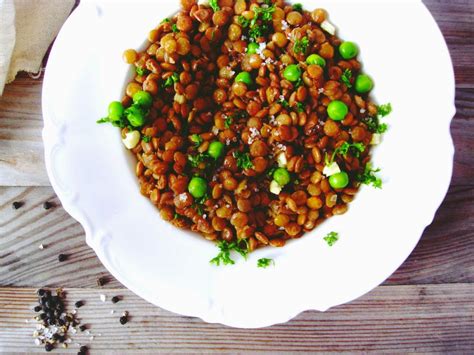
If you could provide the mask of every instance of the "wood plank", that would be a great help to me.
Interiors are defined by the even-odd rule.
[[[90,325],[90,331],[94,336],[93,341],[89,341],[87,336],[78,335],[68,352],[77,351],[76,342],[89,345],[92,352],[100,351],[169,352],[223,353],[248,351],[259,352],[333,351],[394,352],[400,353],[413,352],[468,352],[474,350],[474,284],[458,284],[453,285],[398,286],[382,286],[352,303],[337,307],[325,313],[310,311],[302,313],[289,323],[256,330],[235,329],[215,324],[207,324],[196,318],[182,317],[150,305],[127,290],[117,289],[104,291],[107,297],[106,303],[99,301],[99,291],[88,289],[67,289],[67,298],[71,304],[78,300],[85,300],[85,305],[79,309],[77,315],[83,324]],[[34,345],[31,335],[35,327],[34,314],[31,310],[36,301],[35,289],[4,288],[0,290],[0,351],[41,352],[45,350]],[[120,325],[118,319],[124,310],[129,312],[131,321],[124,326]],[[114,305],[108,300],[115,295],[123,296],[123,300]]]
[[[0,286],[34,286],[95,287],[97,278],[108,274],[93,252],[86,244],[82,227],[70,217],[61,207],[51,188],[46,187],[26,188],[12,188],[2,187],[0,193]],[[388,280],[386,284],[401,284],[474,282],[474,259],[471,254],[474,249],[474,208],[472,202],[474,195],[474,186],[452,187],[444,203],[438,212],[434,224],[428,228],[416,249],[399,270]],[[52,201],[59,206],[47,211],[41,207],[44,201]],[[57,256],[61,253],[70,254],[70,258],[59,267]],[[16,200],[24,201],[25,205],[20,210],[12,210],[11,203]],[[112,282],[106,287],[118,287],[119,283],[110,276]],[[37,248],[42,242],[47,247],[43,251]]]

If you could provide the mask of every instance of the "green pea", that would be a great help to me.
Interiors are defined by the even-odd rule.
[[[311,54],[306,60],[307,64],[312,65],[319,65],[319,66],[324,68],[326,65],[326,60],[320,56],[316,54]]]
[[[204,197],[207,191],[207,185],[206,180],[200,177],[193,177],[190,181],[188,185],[188,190],[191,195],[195,198],[200,198]]]
[[[152,106],[153,100],[151,94],[145,91],[137,91],[133,96],[133,102],[137,105],[141,106],[145,108],[149,108]]]
[[[218,141],[213,141],[209,146],[208,150],[208,154],[215,159],[217,159],[223,155],[224,151],[224,144]]]
[[[294,82],[298,81],[301,75],[301,70],[299,66],[295,64],[293,64],[288,66],[287,66],[283,74],[284,78],[292,82]]]
[[[108,112],[108,117],[113,121],[119,121],[123,115],[124,113],[124,108],[121,102],[116,101],[109,103]]]
[[[238,74],[235,79],[235,82],[242,82],[246,84],[247,85],[251,85],[253,84],[253,80],[249,72],[242,72]]]
[[[282,187],[288,184],[289,183],[291,178],[289,172],[284,168],[280,168],[276,169],[273,175],[273,179]]]
[[[373,81],[368,75],[362,74],[356,78],[355,84],[355,88],[358,93],[366,93],[372,90],[374,85]]]
[[[344,120],[344,119],[348,113],[349,110],[347,106],[344,102],[337,100],[335,100],[330,103],[327,108],[327,112],[330,118],[334,120],[335,121],[340,121]]]
[[[339,49],[340,55],[345,59],[351,59],[357,56],[359,50],[356,44],[352,42],[344,42],[340,45]]]
[[[140,127],[144,125],[145,121],[145,116],[143,112],[138,106],[132,105],[132,106],[128,108],[125,112],[126,115],[128,120],[133,127]]]
[[[248,44],[247,53],[250,54],[256,54],[259,47],[258,43],[252,42]]]
[[[329,177],[329,182],[331,186],[332,187],[336,189],[341,189],[346,187],[349,183],[349,177],[347,173],[342,171],[342,172],[337,173]]]

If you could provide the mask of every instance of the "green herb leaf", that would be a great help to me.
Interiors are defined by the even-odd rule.
[[[220,10],[220,8],[218,4],[218,0],[209,0],[209,4],[211,8],[212,8],[214,12],[216,12]]]
[[[387,104],[380,105],[377,107],[378,111],[378,116],[380,117],[384,117],[388,115],[392,112],[392,107],[391,103],[387,103]]]
[[[203,139],[200,135],[196,134],[192,134],[194,135],[191,135],[190,140],[194,143],[196,147],[199,147],[203,141]]]
[[[352,143],[344,142],[341,146],[336,149],[337,153],[338,153],[346,157],[349,152],[350,151],[354,157],[359,157],[360,153],[364,152],[366,148],[364,144],[362,143]]]
[[[337,232],[330,232],[328,235],[323,238],[327,243],[331,248],[339,239],[339,236]]]
[[[201,154],[193,155],[188,155],[188,160],[193,168],[198,168],[201,163],[206,161],[209,157],[207,153],[199,153]]]
[[[304,37],[300,40],[296,40],[294,44],[293,49],[294,53],[296,54],[300,53],[301,54],[305,54],[307,50],[309,45],[309,41],[308,37]]]
[[[136,67],[135,69],[136,73],[140,76],[143,76],[149,73],[149,71],[145,68]]]
[[[370,132],[375,133],[383,134],[384,133],[388,130],[388,127],[386,123],[380,123],[380,121],[379,117],[369,117],[371,116],[367,117],[362,120],[367,126]]]
[[[299,102],[297,103],[296,104],[296,108],[299,113],[304,112],[305,110],[305,105],[303,103]]]
[[[110,121],[111,120],[107,117],[103,118],[102,118],[96,121],[97,124],[109,123]]]
[[[258,267],[261,268],[266,268],[270,266],[271,265],[275,266],[275,263],[273,259],[265,258],[260,258],[262,259],[258,259],[257,264]]]
[[[246,19],[244,16],[240,15],[238,18],[238,21],[240,25],[244,28],[246,28],[250,26],[250,20]]]
[[[255,8],[254,12],[255,14],[253,19],[248,23],[249,31],[248,33],[251,40],[255,41],[269,32],[271,28],[270,25],[273,19],[273,13],[275,10],[275,4],[265,7],[261,7]],[[243,27],[247,27],[247,22],[245,18],[243,19],[239,18],[239,21]]]
[[[145,135],[142,137],[142,139],[145,143],[149,143],[151,141],[152,137]]]
[[[363,174],[357,174],[356,177],[357,181],[358,181],[363,184],[370,185],[371,185],[375,188],[382,188],[382,182],[381,178],[377,177],[375,174],[381,170],[379,168],[375,169],[373,169],[370,163],[368,163],[365,168]]]
[[[168,77],[163,85],[163,87],[167,88],[172,86],[179,81],[179,75],[177,73],[173,73],[172,76]]]
[[[279,99],[278,102],[280,104],[286,109],[290,108],[289,107],[289,102],[285,99]]]
[[[252,162],[248,153],[238,152],[240,151],[235,151],[233,154],[234,158],[238,159],[237,160],[237,166],[242,169],[249,169],[254,167]]]
[[[352,77],[352,72],[350,69],[346,69],[343,73],[341,77],[342,82],[349,88],[353,88],[351,87],[353,86],[350,80]]]
[[[172,20],[168,19],[170,18],[166,18],[162,20],[160,24],[168,23]]]
[[[295,3],[297,4],[293,4],[293,7],[292,5],[294,11],[303,12],[303,5],[300,3]]]
[[[233,117],[231,116],[227,116],[225,119],[225,120],[224,124],[226,129],[230,128],[233,122]]]
[[[216,266],[225,265],[232,265],[236,263],[231,257],[231,251],[234,251],[246,258],[248,254],[248,245],[246,242],[246,247],[244,248],[240,246],[242,240],[235,242],[230,243],[226,241],[222,240],[222,241],[217,242],[217,246],[220,250],[217,256],[209,261]]]
[[[177,33],[181,32],[180,31],[177,27],[177,24],[175,23],[171,26],[172,32]]]

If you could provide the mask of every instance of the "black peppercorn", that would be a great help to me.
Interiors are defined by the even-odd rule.
[[[38,305],[34,307],[34,311],[37,312],[41,311],[42,307]]]
[[[81,325],[79,328],[80,331],[82,332],[86,330],[87,328],[87,326],[85,325]]]
[[[12,203],[12,208],[16,210],[17,209],[21,208],[23,206],[23,202],[16,201]]]
[[[58,260],[59,262],[63,262],[67,260],[68,256],[65,254],[59,254],[58,256]]]
[[[47,314],[45,313],[40,313],[39,316],[39,318],[43,320],[47,318]]]
[[[45,345],[45,351],[49,352],[53,350],[53,348],[54,348],[52,344],[48,343]]]
[[[43,296],[45,294],[45,290],[43,289],[38,289],[37,292],[38,297],[39,296]]]
[[[57,333],[56,333],[52,335],[52,338],[57,341],[58,340],[60,339],[60,335]]]
[[[81,346],[79,350],[79,353],[86,354],[88,350],[88,347],[86,346]]]
[[[98,286],[102,286],[106,284],[107,283],[107,279],[105,277],[101,277],[97,279],[97,284]]]
[[[120,319],[120,323],[123,325],[127,323],[128,319],[126,316],[121,316]]]
[[[83,301],[78,301],[75,303],[75,307],[78,308],[82,307],[84,305]]]
[[[116,303],[120,301],[120,298],[118,296],[114,296],[111,298],[111,302],[115,304]]]
[[[53,204],[47,201],[43,203],[43,208],[46,210],[48,210],[53,207]]]

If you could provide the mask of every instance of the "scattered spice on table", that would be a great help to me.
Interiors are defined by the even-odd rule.
[[[86,355],[88,350],[88,347],[86,346],[81,346],[79,350],[78,355]]]
[[[111,302],[115,304],[116,303],[120,301],[120,298],[118,296],[114,296],[111,298]]]
[[[67,260],[68,259],[68,255],[66,254],[59,254],[58,256],[58,260],[59,262],[63,262]]]
[[[98,286],[102,286],[106,284],[108,281],[109,280],[105,277],[101,277],[97,279],[97,284]]]
[[[128,313],[126,310],[122,315],[119,320],[122,325],[125,325],[128,321]]]
[[[16,210],[20,208],[24,205],[24,203],[19,201],[14,201],[12,204],[12,208]]]
[[[78,308],[82,307],[84,304],[84,302],[80,300],[81,301],[77,301],[75,304],[75,307]]]
[[[37,247],[41,250],[45,249],[45,248],[44,244],[41,244]]]
[[[55,206],[50,202],[47,201],[43,203],[43,207],[45,210],[49,210],[51,208]]]

